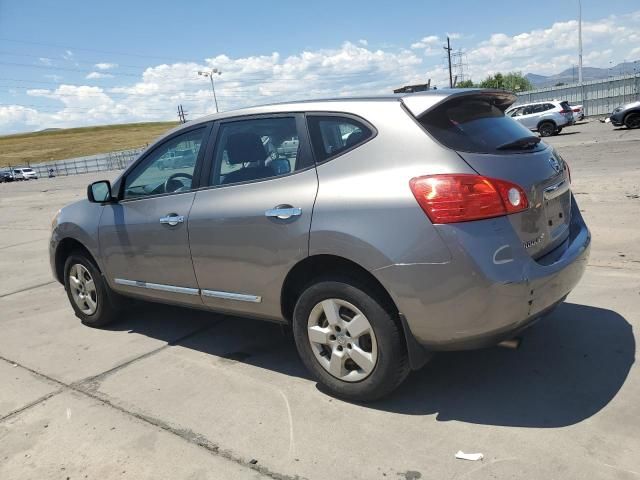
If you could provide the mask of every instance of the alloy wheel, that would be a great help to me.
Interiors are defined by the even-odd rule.
[[[631,129],[640,128],[640,114],[631,114],[625,119],[625,123],[628,128]]]
[[[357,307],[342,299],[331,298],[322,301],[315,305],[309,316],[307,328],[308,338],[315,357],[322,367],[334,377],[347,382],[355,382],[363,380],[372,373],[376,365],[378,354],[378,348],[376,338],[372,327],[368,319]]]
[[[69,270],[69,284],[73,300],[82,313],[86,315],[93,315],[96,311],[98,303],[97,292],[93,278],[87,268],[81,264],[73,264]]]

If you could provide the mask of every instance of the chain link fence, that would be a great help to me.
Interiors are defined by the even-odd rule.
[[[7,169],[27,166],[36,171],[38,177],[46,177],[52,174],[55,176],[63,176],[113,170],[123,170],[135,160],[144,151],[146,147],[141,147],[133,149],[112,152],[90,156],[49,162],[23,164],[5,167]]]
[[[582,104],[586,116],[602,116],[609,115],[614,108],[629,102],[640,100],[640,73],[631,75],[622,75],[600,80],[585,82],[581,85],[575,84],[543,88],[517,93],[518,99],[517,104],[551,100],[565,100],[574,105]]]

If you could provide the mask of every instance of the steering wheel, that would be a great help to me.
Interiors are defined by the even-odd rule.
[[[185,187],[185,184],[181,181],[177,180],[177,178],[182,177],[188,179],[192,181],[193,180],[193,176],[187,173],[177,172],[168,177],[164,183],[164,192],[167,193],[174,192],[181,188]]]

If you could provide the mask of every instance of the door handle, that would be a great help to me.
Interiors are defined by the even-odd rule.
[[[298,207],[278,207],[265,211],[265,217],[273,217],[284,220],[290,218],[294,216],[300,216],[302,212],[302,209]]]
[[[163,224],[171,226],[175,226],[179,223],[183,223],[184,221],[184,216],[175,214],[170,214],[168,215],[159,219],[160,223]]]

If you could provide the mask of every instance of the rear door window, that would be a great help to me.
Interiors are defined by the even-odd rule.
[[[353,118],[340,116],[330,116],[310,115],[307,117],[312,146],[317,162],[322,162],[347,152],[368,141],[374,134],[373,130],[363,123]]]
[[[214,167],[212,171],[211,185],[224,185],[255,181],[286,175],[303,169],[310,166],[305,156],[301,154],[301,148],[295,116],[287,117],[258,118],[243,120],[235,120],[221,124],[216,145]]]
[[[528,129],[509,117],[505,116],[504,112],[496,106],[490,96],[479,96],[477,97],[464,97],[447,101],[428,112],[419,119],[420,124],[440,143],[454,150],[477,153],[513,153],[513,150],[501,150],[497,148],[522,139],[532,137],[532,133]],[[546,148],[544,144],[539,143],[526,150],[530,152]],[[525,107],[525,113],[529,107]]]
[[[545,109],[545,108],[544,104],[537,104],[532,106],[532,113],[540,113],[544,111]]]

